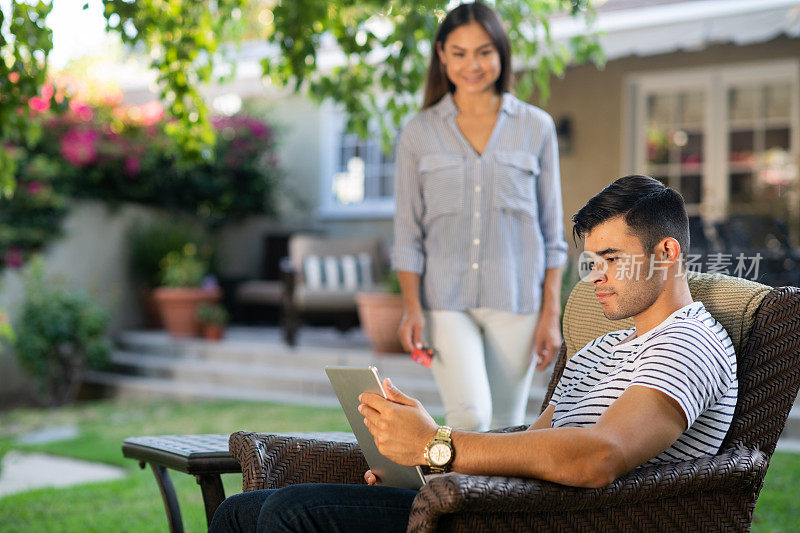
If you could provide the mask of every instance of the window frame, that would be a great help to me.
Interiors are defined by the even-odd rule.
[[[334,104],[330,102],[324,102],[320,108],[321,148],[319,190],[319,205],[316,212],[316,217],[321,220],[364,219],[392,219],[395,211],[395,197],[371,198],[365,198],[362,202],[355,204],[341,204],[336,202],[332,192],[333,180],[335,174],[340,171],[338,163],[342,147],[342,138],[345,131],[346,118],[344,113]]]
[[[672,91],[702,89],[708,103],[707,112],[703,120],[704,150],[705,154],[702,172],[702,202],[693,206],[687,206],[690,215],[698,214],[710,220],[722,220],[728,215],[730,178],[729,165],[729,134],[731,130],[727,115],[727,95],[729,89],[749,84],[755,80],[760,85],[772,82],[788,82],[790,86],[790,158],[800,167],[800,61],[792,58],[765,62],[731,63],[680,69],[632,72],[625,77],[622,94],[623,98],[623,132],[622,161],[627,173],[647,173],[647,164],[643,135],[646,128],[646,97],[657,89]],[[800,180],[790,190],[787,202],[793,218],[800,218]]]

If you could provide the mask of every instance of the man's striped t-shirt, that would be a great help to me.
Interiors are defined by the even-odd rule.
[[[550,402],[555,407],[551,427],[584,426],[594,424],[610,405],[630,386],[639,385],[659,390],[677,401],[684,413],[688,428],[673,444],[648,463],[674,462],[716,454],[730,426],[737,398],[738,389],[736,356],[730,338],[722,326],[710,315],[701,302],[694,302],[678,310],[660,324],[640,337],[635,337],[635,328],[612,332],[595,339],[580,350],[568,361]]]

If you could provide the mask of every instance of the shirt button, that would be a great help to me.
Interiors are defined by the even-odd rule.
[[[473,244],[475,245],[479,245],[480,243],[480,239],[476,238],[473,240]]]
[[[473,270],[477,270],[479,267],[478,263],[473,263],[472,266]]]
[[[481,188],[480,186],[475,186],[474,190],[476,191],[474,192],[480,192]]]

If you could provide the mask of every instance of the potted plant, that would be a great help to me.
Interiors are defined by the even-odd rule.
[[[403,316],[403,302],[396,273],[391,271],[382,283],[379,291],[369,292],[360,292],[356,294],[356,299],[359,318],[362,328],[369,340],[373,351],[381,353],[403,353],[404,350],[399,340],[397,332]]]
[[[161,285],[163,272],[162,261],[171,251],[181,252],[187,244],[195,245],[199,258],[210,261],[213,251],[210,239],[198,225],[187,218],[176,218],[172,216],[156,216],[149,220],[139,219],[131,226],[126,235],[128,246],[130,271],[136,283],[147,327],[162,328],[163,325],[154,296],[154,289]]]
[[[208,275],[208,262],[198,256],[196,246],[190,243],[184,246],[182,250],[169,252],[161,261],[161,285],[153,293],[166,329],[174,337],[186,337],[197,336],[199,332],[199,323],[196,310],[203,304],[214,304],[220,300],[221,292],[213,278]]]
[[[208,340],[216,341],[220,340],[224,337],[225,327],[229,320],[229,314],[223,306],[218,304],[201,304],[197,310],[197,318],[200,324],[203,337]]]

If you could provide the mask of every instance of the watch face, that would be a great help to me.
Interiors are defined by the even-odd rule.
[[[438,466],[442,466],[448,463],[451,458],[452,452],[449,446],[443,443],[436,443],[430,447],[428,455],[431,463]]]

